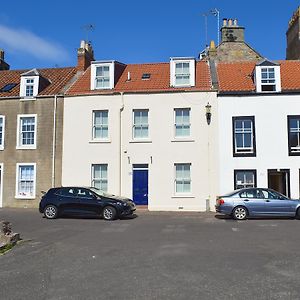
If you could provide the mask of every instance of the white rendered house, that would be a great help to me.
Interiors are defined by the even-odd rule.
[[[265,60],[257,63],[251,62],[219,63],[217,68],[219,83],[218,103],[219,143],[219,194],[223,194],[237,188],[246,187],[269,187],[293,198],[300,198],[299,192],[300,160],[300,79],[298,71],[300,66],[300,61],[281,61],[277,63]]]
[[[213,209],[215,202],[217,182],[217,121],[216,92],[212,91],[208,61],[196,61],[192,58],[171,58],[170,63],[125,65],[115,61],[98,61],[93,63],[69,90],[64,103],[64,134],[62,172],[62,185],[75,185],[94,186],[111,193],[132,197],[136,204],[148,205],[149,210],[188,211],[202,211]]]

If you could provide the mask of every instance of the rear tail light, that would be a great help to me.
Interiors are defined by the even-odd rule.
[[[218,205],[222,205],[226,202],[222,199],[218,199],[217,202]]]

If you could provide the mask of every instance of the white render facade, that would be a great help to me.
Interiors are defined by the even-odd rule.
[[[300,198],[300,157],[297,151],[291,155],[291,145],[289,145],[289,135],[291,131],[289,120],[290,117],[299,119],[300,113],[300,95],[288,93],[282,94],[276,94],[239,95],[223,96],[219,95],[218,99],[219,145],[219,194],[223,194],[229,192],[237,187],[249,186],[268,187],[275,189],[293,198]],[[234,140],[237,133],[234,132],[234,119],[239,118],[246,119],[252,118],[254,121],[254,126],[251,130],[253,139],[255,152],[255,156],[234,156]]]
[[[218,184],[217,179],[217,148],[217,101],[216,92],[183,91],[179,92],[145,93],[122,93],[107,95],[101,94],[97,95],[75,96],[65,97],[64,108],[64,135],[62,169],[62,186],[72,185],[89,186],[99,184],[110,193],[117,194],[133,198],[136,191],[133,183],[135,174],[140,171],[145,175],[147,188],[144,192],[147,196],[143,204],[147,204],[149,210],[172,211],[204,211],[214,209],[217,188]],[[99,138],[93,137],[93,128],[95,124],[95,116],[101,116],[102,120],[97,126],[102,133]],[[181,113],[188,115],[182,127],[175,125],[177,118]],[[208,102],[211,106],[212,122],[208,125],[206,117],[206,106]],[[176,128],[183,131],[178,135]]]

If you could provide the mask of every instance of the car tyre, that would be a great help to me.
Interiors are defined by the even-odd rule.
[[[233,218],[236,220],[243,220],[247,219],[248,213],[248,212],[246,208],[242,206],[238,206],[236,207],[235,207],[232,213]]]
[[[117,212],[115,208],[111,206],[108,206],[104,207],[102,214],[104,219],[105,220],[110,221],[115,219],[117,214]]]
[[[300,220],[300,208],[298,208],[296,212],[295,218],[298,220]]]
[[[54,205],[47,205],[44,210],[44,216],[48,219],[53,219],[57,218],[58,214],[58,210],[56,206]]]

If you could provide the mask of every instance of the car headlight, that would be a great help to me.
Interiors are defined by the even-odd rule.
[[[124,206],[128,205],[127,204],[126,202],[117,202],[117,205]]]

